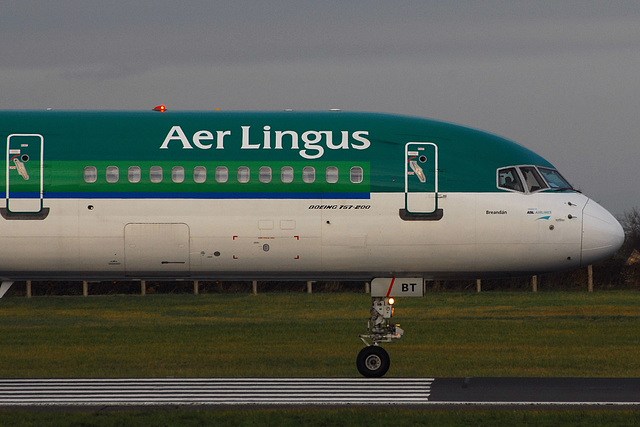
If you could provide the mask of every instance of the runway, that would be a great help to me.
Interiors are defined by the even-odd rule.
[[[305,404],[310,405],[333,404],[418,404],[428,402],[432,379],[311,379],[307,378],[277,379],[254,378],[240,379],[231,378],[181,379],[60,379],[50,380],[40,379],[0,380],[0,405],[191,405],[231,405],[250,404],[283,405]]]
[[[538,405],[577,406],[591,405],[614,406],[640,406],[640,378],[431,378],[401,379],[329,378],[325,379],[295,378],[241,378],[159,378],[152,379],[0,379],[0,406],[142,406],[165,405],[503,405],[511,406]]]
[[[575,406],[598,405],[633,406],[640,405],[640,378],[528,378],[501,377],[497,378],[440,378],[434,381],[430,398],[430,403],[435,403],[455,405],[506,405],[519,406],[530,405]]]

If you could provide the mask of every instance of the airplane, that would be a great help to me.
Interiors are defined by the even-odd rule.
[[[619,223],[607,210],[572,187],[552,164],[529,149],[501,137],[462,126],[423,118],[388,114],[334,111],[318,112],[174,112],[161,105],[152,111],[0,111],[0,139],[6,143],[1,185],[6,197],[0,204],[0,298],[16,280],[176,280],[359,280],[371,282],[371,306],[367,332],[359,336],[365,345],[355,361],[358,371],[366,377],[381,377],[389,370],[390,357],[381,344],[399,339],[405,331],[392,322],[396,297],[423,296],[426,280],[520,276],[580,268],[610,257],[621,245],[625,236]]]

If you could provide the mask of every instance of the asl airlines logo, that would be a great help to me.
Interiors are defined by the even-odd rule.
[[[530,215],[543,215],[536,219],[537,220],[549,220],[552,212],[551,210],[542,210],[535,208],[531,208],[527,210],[527,214]]]
[[[308,159],[317,159],[322,157],[327,149],[331,150],[348,149],[367,150],[371,144],[368,138],[369,131],[335,131],[327,130],[323,131],[309,130],[301,133],[291,130],[272,130],[270,126],[264,126],[260,137],[256,138],[252,133],[251,126],[241,126],[241,150],[264,150],[288,148],[292,150],[298,150],[301,157]],[[214,148],[218,150],[224,150],[226,144],[232,136],[232,130],[216,131],[202,130],[195,132],[190,139],[180,126],[172,126],[159,149],[169,149],[170,144],[180,146],[184,149],[194,149],[209,150]]]

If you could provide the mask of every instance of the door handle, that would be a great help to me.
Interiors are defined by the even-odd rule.
[[[31,179],[24,165],[24,163],[17,158],[14,158],[13,161],[16,166],[18,174],[23,177],[23,179],[27,180]]]

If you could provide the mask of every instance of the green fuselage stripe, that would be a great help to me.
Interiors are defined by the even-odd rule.
[[[545,159],[520,145],[491,134],[451,124],[420,118],[368,113],[266,112],[166,112],[0,112],[0,139],[7,141],[10,135],[25,134],[42,136],[44,147],[42,159],[45,197],[73,193],[92,194],[176,194],[181,192],[192,194],[304,194],[360,194],[405,192],[406,147],[409,142],[427,142],[437,148],[437,172],[434,167],[434,155],[426,156],[423,166],[428,181],[421,188],[416,174],[409,177],[420,191],[429,192],[437,176],[438,192],[504,192],[496,186],[497,169],[513,165],[536,165],[552,167]],[[0,190],[6,191],[6,181],[10,182],[12,194],[34,192],[35,185],[19,176],[13,158],[21,149],[14,148],[1,157],[0,174],[10,173],[0,178]],[[294,180],[290,183],[280,182],[280,169],[285,166],[294,167]],[[152,166],[161,166],[164,174],[162,183],[151,183],[149,172]],[[207,170],[206,183],[193,182],[193,169],[203,165]],[[215,169],[220,166],[229,168],[229,181],[224,183],[215,181]],[[173,183],[170,170],[177,165],[185,170],[185,182]],[[130,183],[126,174],[132,165],[141,168],[141,182]],[[259,182],[259,169],[264,166],[272,167],[273,179],[268,183]],[[312,183],[303,183],[302,172],[307,165],[315,168],[316,180]],[[88,165],[97,168],[97,182],[85,183],[84,170]],[[238,182],[237,171],[241,165],[251,169],[249,183]],[[120,174],[118,182],[106,182],[106,169],[116,165]],[[355,166],[363,168],[363,182],[351,183],[350,170]],[[338,182],[326,182],[327,167],[338,167]],[[38,166],[35,151],[24,165],[28,170]]]

